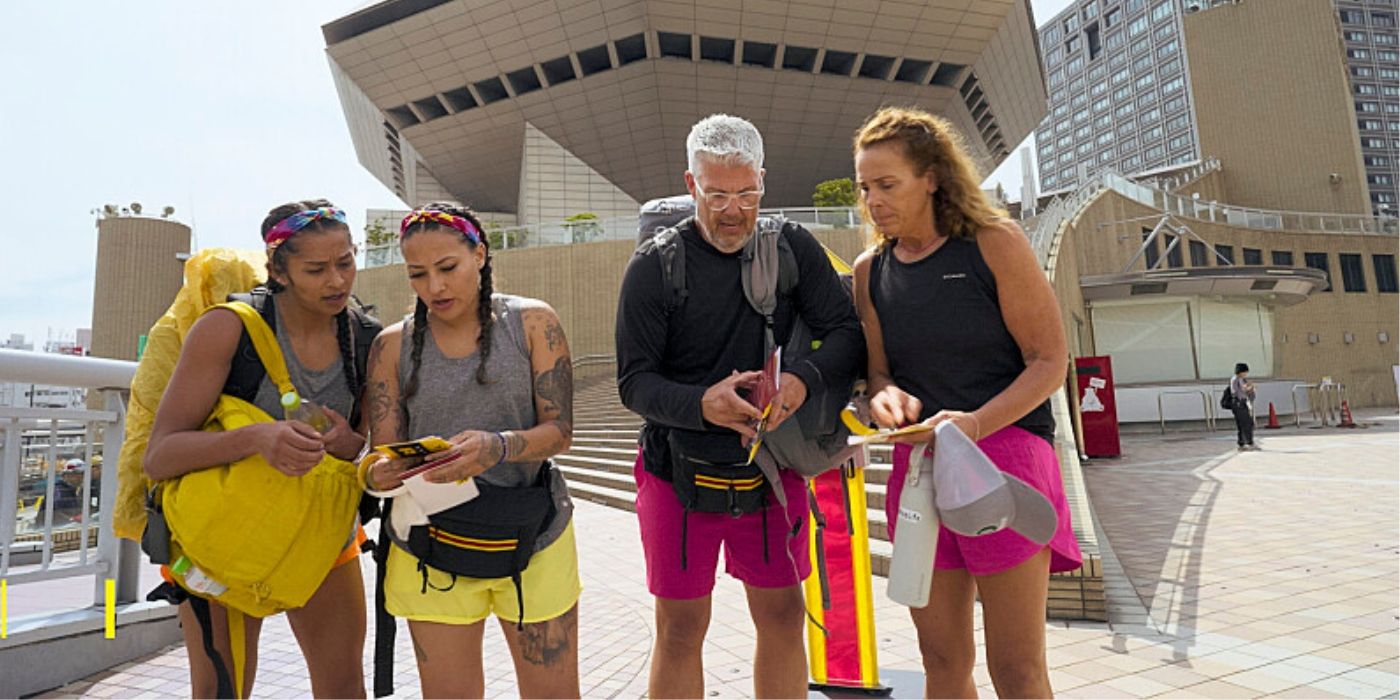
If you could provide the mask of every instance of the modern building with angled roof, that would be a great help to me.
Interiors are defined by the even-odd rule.
[[[985,174],[995,168],[1044,116],[1046,97],[1031,9],[1025,0],[880,0],[849,8],[832,0],[709,0],[697,3],[668,0],[383,0],[322,27],[333,74],[361,163],[410,206],[438,198],[462,201],[482,211],[514,215],[518,224],[552,221],[586,210],[604,217],[635,213],[638,202],[679,191],[686,166],[683,141],[694,121],[714,112],[736,113],[756,123],[766,139],[768,205],[807,205],[818,181],[851,175],[850,137],[865,117],[884,104],[916,104],[943,115],[960,128]]]

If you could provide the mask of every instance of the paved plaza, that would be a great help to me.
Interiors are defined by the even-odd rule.
[[[1400,442],[1395,413],[1369,412],[1357,418],[1369,427],[1353,430],[1296,428],[1260,432],[1263,451],[1237,453],[1232,434],[1193,432],[1125,436],[1123,459],[1094,461],[1084,467],[1103,545],[1110,623],[1047,622],[1048,659],[1053,686],[1061,697],[1396,697],[1400,687],[1400,590],[1400,480],[1396,479]],[[578,502],[577,521],[584,592],[580,609],[580,670],[584,697],[644,697],[653,624],[634,514],[586,502]],[[740,584],[721,575],[705,656],[709,697],[751,697],[753,634]],[[62,687],[42,697],[182,696],[188,693],[184,648],[176,647]],[[255,696],[276,698],[309,696],[306,671],[284,616],[265,624]],[[883,598],[884,581],[875,582],[879,665],[905,689],[920,670],[914,632],[905,609]],[[486,636],[487,695],[516,696],[511,664],[500,633],[493,628]],[[404,629],[400,636],[396,680],[400,697],[419,697],[411,647]],[[995,697],[981,647],[978,615],[979,661],[974,675],[983,697]],[[373,567],[362,557],[367,579]]]

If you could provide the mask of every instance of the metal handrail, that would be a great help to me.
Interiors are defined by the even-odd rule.
[[[15,585],[65,578],[92,576],[94,580],[94,606],[105,603],[105,579],[115,579],[118,602],[135,602],[139,559],[132,543],[121,543],[114,535],[111,516],[116,496],[118,470],[117,459],[123,443],[126,404],[123,394],[134,376],[136,363],[111,360],[0,349],[0,381],[44,384],[101,390],[104,402],[103,410],[0,407],[0,427],[5,439],[0,455],[0,575]],[[82,455],[92,464],[97,430],[101,427],[104,456],[110,459],[100,478],[98,516],[94,523],[89,498],[85,496],[79,520],[81,543],[77,562],[57,564],[53,558],[54,504],[59,448],[56,437],[63,423],[81,425],[85,439]],[[46,481],[42,519],[39,567],[21,572],[11,571],[12,550],[29,548],[15,546],[25,431],[44,428],[50,433],[46,451]],[[95,526],[99,535],[96,556],[88,556],[88,533]],[[91,472],[84,471],[84,494],[90,492]]]
[[[635,215],[622,216],[579,221],[544,222],[496,229],[489,228],[486,232],[497,249],[510,249],[565,245],[580,243],[637,239],[639,217]],[[811,229],[842,228],[858,228],[863,224],[857,207],[780,207],[760,209],[761,215],[782,216]],[[372,268],[403,262],[397,241],[364,247],[364,268]]]
[[[1157,403],[1159,411],[1159,422],[1161,433],[1166,434],[1165,416],[1163,402],[1163,395],[1196,395],[1201,398],[1203,406],[1203,414],[1205,418],[1206,430],[1213,433],[1216,429],[1215,415],[1211,409],[1209,397],[1204,390],[1160,390],[1157,394]]]
[[[1292,402],[1293,413],[1295,418],[1295,427],[1301,427],[1301,413],[1299,410],[1297,399],[1297,390],[1304,389],[1309,397],[1309,409],[1315,419],[1320,419],[1316,406],[1311,400],[1311,391],[1319,385],[1306,383],[1304,384],[1294,384],[1290,389],[1290,398]]]
[[[615,355],[609,354],[589,354],[572,359],[572,367],[576,369],[582,367],[602,364],[615,363],[616,359]]]

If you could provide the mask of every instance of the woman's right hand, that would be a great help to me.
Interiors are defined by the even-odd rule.
[[[870,400],[871,415],[880,428],[889,429],[902,427],[918,421],[922,406],[919,399],[903,391],[893,384],[889,384],[876,393]]]
[[[394,459],[381,455],[366,468],[365,479],[366,485],[372,490],[380,492],[389,491],[398,487],[403,483],[401,474],[409,467],[409,460]]]
[[[286,475],[297,477],[304,475],[317,465],[325,455],[325,447],[321,435],[312,427],[302,422],[286,420],[260,424],[261,428],[258,444],[258,452],[276,469]]]

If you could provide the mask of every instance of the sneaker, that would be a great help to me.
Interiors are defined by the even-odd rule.
[[[1237,446],[1237,450],[1242,452],[1247,450],[1247,446],[1242,444]]]

